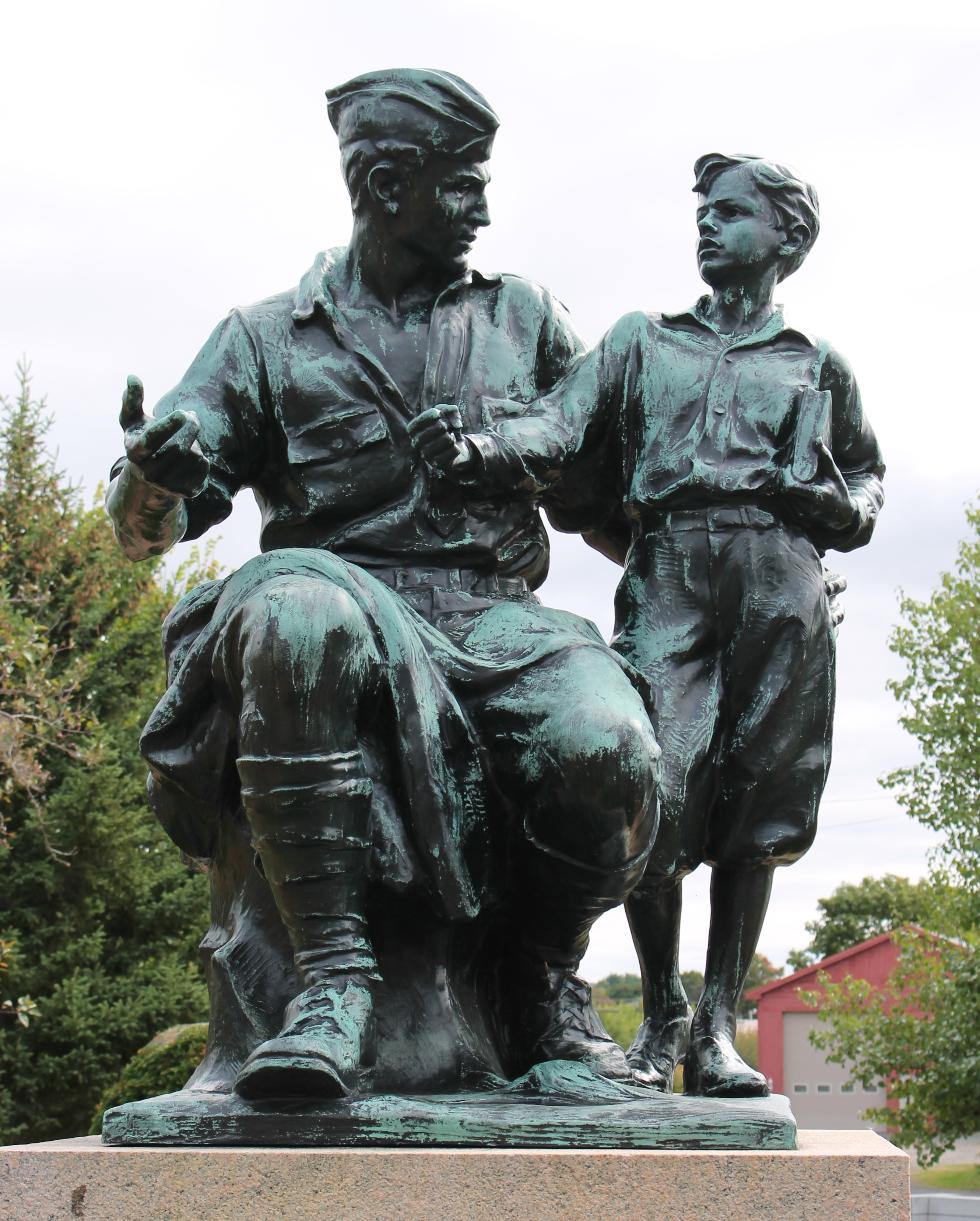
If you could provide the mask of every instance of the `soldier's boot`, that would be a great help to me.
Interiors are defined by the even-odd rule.
[[[365,893],[370,851],[371,782],[364,773],[359,751],[318,756],[282,757],[244,756],[238,761],[243,807],[248,818],[258,859],[290,938],[297,973],[305,989],[286,1007],[280,1035],[258,1046],[243,1064],[234,1089],[245,1098],[308,1096],[334,1098],[356,1091],[362,1072],[373,1061],[373,984],[379,977],[365,917]]]
[[[626,900],[625,909],[642,973],[644,1020],[625,1056],[637,1081],[659,1091],[672,1093],[676,1068],[687,1050],[692,1013],[678,970],[679,941],[682,905],[681,878],[676,875],[652,877],[649,871]]]
[[[525,1029],[532,1063],[562,1059],[583,1063],[600,1076],[627,1081],[632,1076],[623,1051],[607,1032],[593,1004],[590,985],[575,973],[587,948],[591,927],[601,914],[620,904],[644,871],[646,855],[615,870],[593,868],[540,850],[529,850],[524,859],[523,893],[525,986],[522,1000]]]

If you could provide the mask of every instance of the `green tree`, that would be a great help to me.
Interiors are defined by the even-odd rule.
[[[131,565],[117,548],[102,507],[86,507],[45,448],[47,409],[31,395],[27,368],[21,367],[17,398],[0,400],[0,868],[0,943],[6,949],[0,1012],[0,1143],[61,1137],[83,1132],[100,1095],[131,1055],[162,1027],[203,1017],[207,1004],[195,947],[207,922],[207,879],[182,861],[145,806],[145,769],[136,751],[139,728],[165,683],[159,643],[161,621],[182,584],[200,577],[200,566],[167,583],[157,563]]]
[[[819,900],[817,918],[805,925],[812,938],[806,949],[791,951],[787,966],[796,971],[875,936],[909,924],[923,924],[936,901],[935,884],[930,878],[916,882],[889,873],[879,878],[867,877],[856,883],[845,883],[837,887],[829,897]]]
[[[853,1062],[855,1079],[869,1086],[884,1082],[900,1108],[869,1113],[892,1128],[901,1144],[914,1145],[921,1160],[931,1162],[958,1139],[980,1129],[980,887],[980,754],[976,737],[980,690],[980,508],[968,511],[970,535],[961,545],[954,571],[943,575],[932,597],[924,602],[903,598],[901,605],[903,619],[890,644],[906,665],[906,675],[889,685],[902,707],[902,724],[918,741],[920,761],[891,773],[884,781],[910,815],[942,834],[943,841],[932,862],[933,900],[921,920],[930,933],[895,934],[902,953],[887,990],[875,993],[863,980],[828,984],[820,1005],[830,1025],[813,1038],[837,1063]]]
[[[681,972],[681,979],[685,992],[692,1007],[696,1007],[699,1001],[704,988],[704,977],[703,972],[694,969]]]
[[[745,999],[744,993],[774,981],[783,975],[783,969],[777,967],[765,956],[757,952],[753,956],[746,978],[743,994],[739,1001],[737,1012],[739,1018],[754,1018],[756,1014],[756,1004]]]

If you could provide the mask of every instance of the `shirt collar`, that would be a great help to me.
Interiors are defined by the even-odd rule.
[[[785,325],[783,308],[780,304],[775,305],[773,312],[764,324],[755,331],[738,337],[734,340],[729,336],[721,334],[707,319],[706,312],[711,297],[705,294],[690,309],[674,313],[663,313],[660,318],[668,324],[675,323],[692,324],[703,331],[707,331],[719,338],[727,346],[747,346],[769,342],[784,334],[797,336],[812,346],[817,346],[817,341],[806,332]]]
[[[336,307],[327,284],[329,273],[346,257],[347,247],[340,247],[318,253],[311,267],[301,279],[294,295],[294,305],[292,316],[295,321],[307,321],[312,317],[318,305],[328,313]],[[449,291],[464,287],[498,287],[502,281],[501,275],[496,273],[484,274],[469,268],[466,273],[447,287],[440,296]]]

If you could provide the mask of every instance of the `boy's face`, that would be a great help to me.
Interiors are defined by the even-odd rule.
[[[719,288],[758,276],[779,263],[786,234],[775,218],[771,202],[756,186],[747,167],[738,165],[719,174],[701,201],[697,214],[699,236],[698,251],[699,271],[703,280],[713,288]]]

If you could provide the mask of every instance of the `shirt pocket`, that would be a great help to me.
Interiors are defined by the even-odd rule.
[[[364,449],[382,442],[390,435],[387,424],[378,410],[370,406],[358,405],[334,410],[327,416],[303,425],[287,426],[287,451],[290,464],[301,466],[327,465],[354,456]]]

